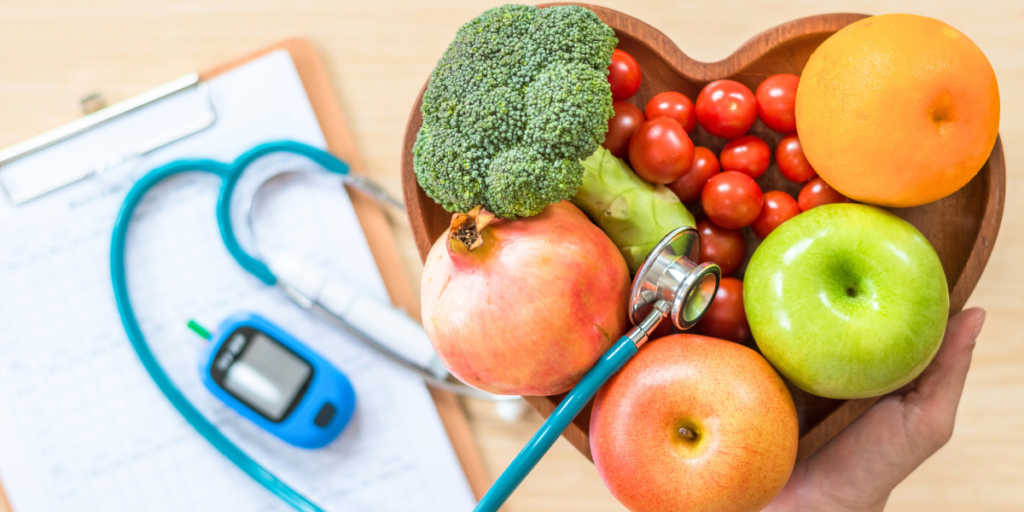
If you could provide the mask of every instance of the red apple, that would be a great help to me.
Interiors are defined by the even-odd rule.
[[[723,340],[681,333],[650,342],[597,393],[590,426],[590,445],[595,465],[610,492],[632,512],[698,511],[705,512],[751,512],[763,510],[782,490],[794,467],[798,443],[798,420],[793,400],[783,381],[764,358],[747,347]]]

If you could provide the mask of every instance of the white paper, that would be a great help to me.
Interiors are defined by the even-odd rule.
[[[258,143],[287,138],[324,148],[325,141],[289,55],[281,50],[210,80],[210,88],[219,117],[213,128],[15,209],[0,200],[0,477],[15,512],[73,511],[284,511],[287,507],[226,460],[182,419],[148,377],[127,340],[114,304],[109,267],[109,248],[114,217],[130,185],[150,168],[181,158],[209,158],[228,162]],[[147,341],[174,382],[206,417],[266,468],[328,511],[469,511],[475,502],[427,389],[418,378],[304,312],[239,267],[221,244],[214,216],[219,177],[192,173],[171,178],[152,191],[139,207],[128,235],[127,264],[130,295]],[[351,423],[339,439],[320,451],[292,448],[234,413],[203,388],[198,369],[202,341],[185,328],[179,315],[191,316],[211,329],[231,312],[257,311],[321,353],[348,375],[356,389],[357,407]],[[341,182],[299,157],[270,156],[256,162],[240,184],[234,214],[239,235],[269,258],[284,251],[304,257],[378,299],[387,300],[385,289]],[[246,198],[263,178],[285,168],[312,171],[278,180],[261,190],[255,218],[256,241],[244,236]],[[159,121],[132,113],[112,123],[150,123]],[[62,151],[62,143],[45,151]]]
[[[7,195],[15,202],[24,201],[109,168],[115,167],[126,159],[141,155],[168,142],[196,132],[215,122],[216,116],[208,96],[201,87],[195,86],[177,92],[158,101],[145,104],[131,114],[138,121],[106,124],[102,130],[88,130],[61,142],[59,151],[40,151],[28,154],[8,164],[0,166],[0,180]],[[159,119],[161,122],[143,122],[147,119]]]

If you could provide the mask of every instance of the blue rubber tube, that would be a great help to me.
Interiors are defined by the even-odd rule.
[[[603,384],[623,367],[637,352],[637,347],[629,337],[623,336],[608,350],[567,395],[480,501],[474,510],[476,512],[496,512],[547,452],[562,433],[594,396]]]
[[[267,266],[244,251],[235,237],[230,218],[231,197],[236,183],[249,164],[260,157],[270,153],[283,152],[298,154],[309,158],[329,171],[340,174],[348,173],[347,165],[323,150],[292,141],[281,141],[259,145],[241,156],[230,165],[210,160],[181,160],[155,169],[142,177],[129,191],[117,217],[113,232],[110,257],[111,277],[117,307],[128,338],[144,367],[157,386],[188,423],[212,445],[244,472],[296,510],[304,512],[324,512],[319,507],[278,479],[229,440],[193,406],[168,377],[147,344],[134,313],[128,292],[124,258],[127,232],[135,208],[150,189],[167,177],[184,172],[202,171],[217,175],[223,179],[217,205],[217,218],[222,240],[230,253],[242,267],[266,284],[273,285],[277,280]]]

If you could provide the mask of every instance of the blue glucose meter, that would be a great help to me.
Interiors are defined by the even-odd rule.
[[[203,383],[217,397],[240,414],[287,443],[304,448],[319,448],[328,444],[342,432],[351,418],[355,404],[355,393],[348,378],[321,356],[264,318],[252,313],[239,313],[231,316],[221,323],[206,350],[200,369]]]

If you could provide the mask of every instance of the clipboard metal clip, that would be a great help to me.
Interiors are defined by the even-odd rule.
[[[217,115],[207,84],[194,73],[121,102],[97,111],[65,125],[7,148],[0,150],[0,186],[14,205],[19,205],[118,166],[129,160],[146,154],[204,130],[215,123]],[[138,130],[148,131],[156,129],[154,134],[146,133],[139,143],[109,151],[98,149],[89,141],[81,141],[89,155],[86,161],[70,165],[57,159],[49,160],[41,151],[58,143],[83,134],[109,122],[145,108],[158,105],[170,97],[178,97],[178,102],[187,101],[187,105],[166,105],[169,123],[141,123],[134,127],[133,135],[138,135]],[[199,108],[199,115],[182,119],[180,111],[185,107]],[[184,98],[184,92],[195,90],[194,97]]]

